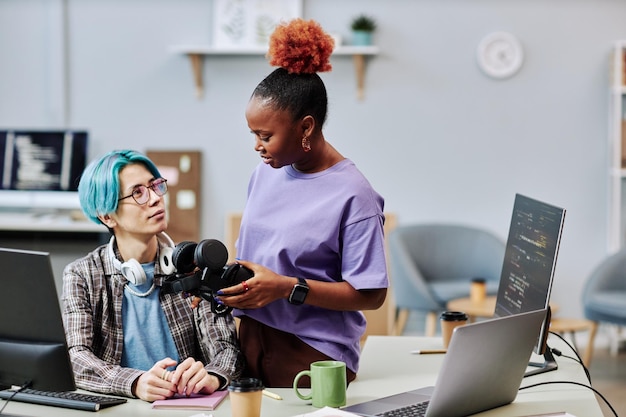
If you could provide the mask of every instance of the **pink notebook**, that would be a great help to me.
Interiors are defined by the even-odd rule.
[[[175,396],[169,399],[163,400],[157,400],[152,403],[152,408],[159,409],[184,409],[207,410],[215,410],[217,407],[228,394],[227,390],[222,391],[216,391],[209,395],[204,395],[196,394],[188,397],[186,396]]]

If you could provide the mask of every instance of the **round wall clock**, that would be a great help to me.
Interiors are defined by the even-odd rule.
[[[505,32],[494,32],[482,39],[477,48],[477,58],[480,68],[488,75],[495,78],[508,78],[515,74],[520,68],[523,62],[523,51],[522,46],[518,39],[512,34]]]

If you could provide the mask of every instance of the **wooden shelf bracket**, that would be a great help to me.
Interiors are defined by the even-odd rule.
[[[201,54],[195,53],[189,53],[188,55],[191,63],[197,99],[202,99],[204,95],[203,74],[203,58]]]
[[[365,56],[361,54],[356,54],[353,56],[353,60],[355,68],[357,84],[357,100],[363,100],[365,96]]]

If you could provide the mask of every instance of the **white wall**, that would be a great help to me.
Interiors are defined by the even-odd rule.
[[[348,57],[333,58],[334,71],[322,75],[330,93],[330,112],[325,136],[345,155],[354,160],[386,200],[386,210],[397,213],[400,224],[422,221],[443,221],[477,224],[506,237],[516,191],[568,209],[553,295],[563,314],[581,317],[580,290],[589,272],[606,254],[608,99],[609,54],[613,40],[626,39],[626,3],[618,0],[341,0],[304,0],[304,17],[316,19],[329,31],[347,36],[350,18],[363,11],[379,20],[376,41],[382,53],[368,61],[365,101],[357,101],[352,60]],[[259,160],[245,122],[244,107],[254,86],[272,70],[262,56],[207,58],[204,63],[205,99],[196,100],[188,58],[169,52],[171,45],[211,42],[212,0],[1,0],[0,9],[0,127],[79,127],[91,131],[93,157],[115,148],[160,149],[200,149],[204,152],[202,237],[223,238],[224,213],[243,209],[248,176]],[[526,58],[520,73],[508,80],[491,80],[477,68],[475,48],[485,35],[496,30],[511,31],[523,42]]]

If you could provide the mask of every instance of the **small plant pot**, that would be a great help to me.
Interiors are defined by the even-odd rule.
[[[367,46],[372,45],[372,32],[366,31],[353,31],[352,34],[352,44],[354,45],[363,46]]]

